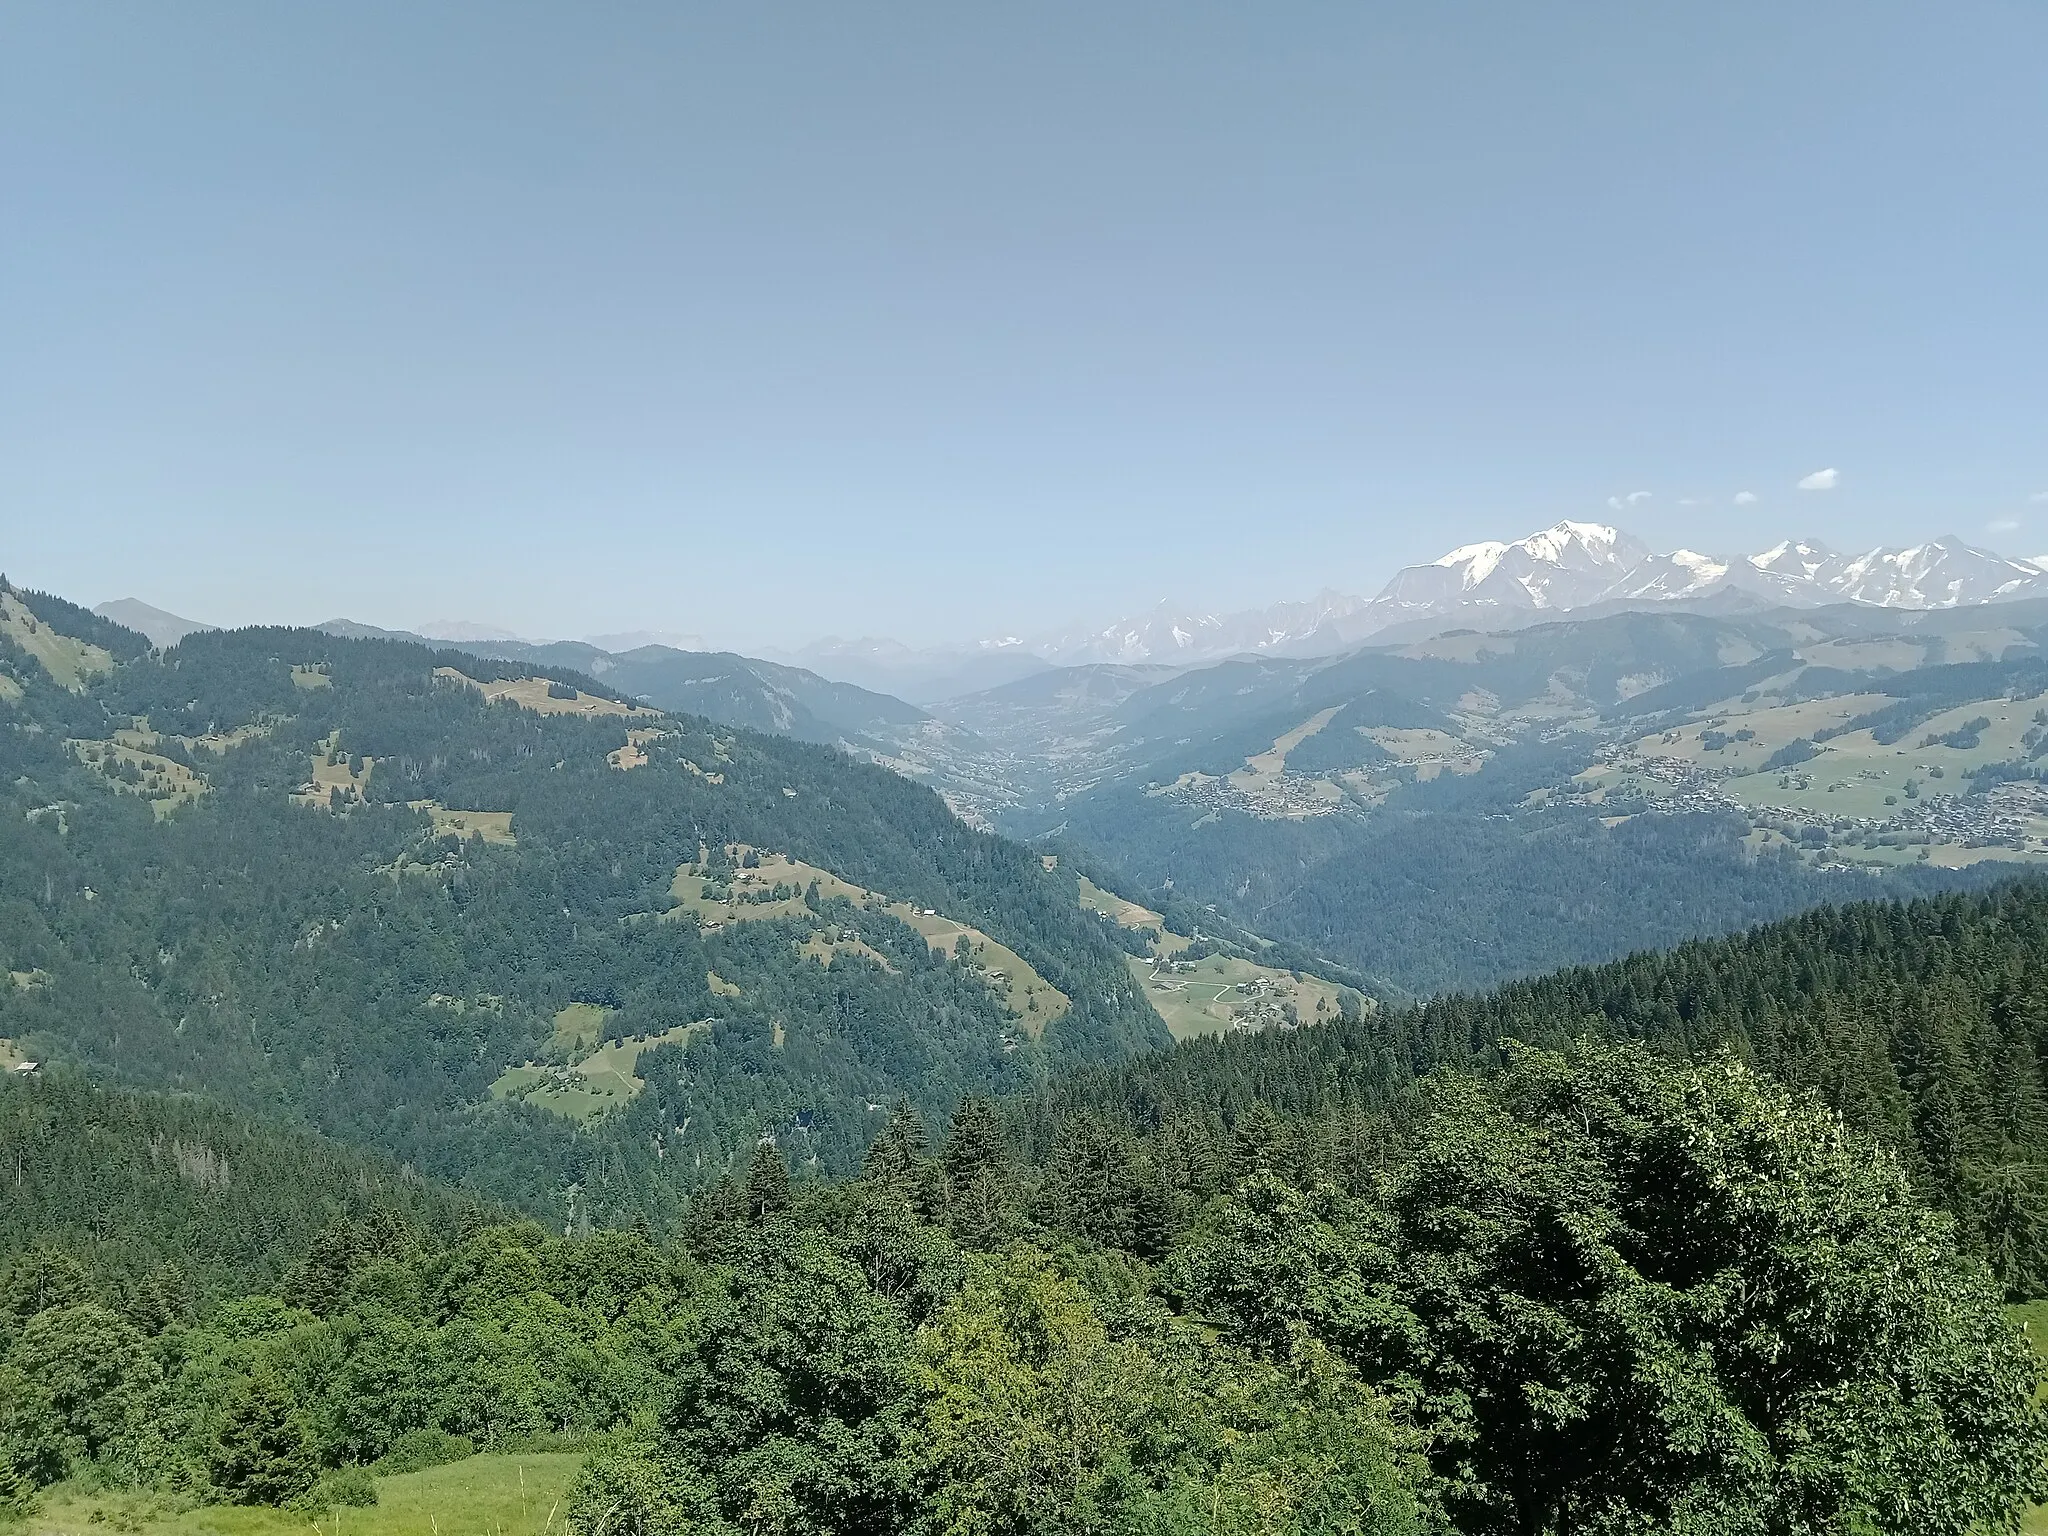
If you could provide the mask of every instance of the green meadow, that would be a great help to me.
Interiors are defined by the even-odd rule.
[[[211,1506],[183,1509],[166,1496],[87,1491],[74,1485],[61,1485],[46,1492],[39,1511],[10,1528],[24,1536],[98,1536],[107,1532],[141,1533],[145,1536],[411,1536],[549,1536],[563,1529],[564,1495],[583,1457],[577,1454],[480,1454],[457,1462],[376,1480],[379,1498],[375,1506],[298,1512],[262,1507]]]

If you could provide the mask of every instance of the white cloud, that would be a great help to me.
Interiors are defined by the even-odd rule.
[[[1651,498],[1652,493],[1646,490],[1638,490],[1623,496],[1610,496],[1606,501],[1610,508],[1617,511],[1626,511],[1641,502]]]
[[[2000,517],[1992,520],[1985,525],[1987,532],[1996,533],[2004,533],[2018,530],[2021,526],[2020,520],[2015,517]]]
[[[1806,475],[1797,482],[1797,489],[1812,491],[1824,491],[1836,489],[1839,481],[1839,470],[1829,467]]]
[[[1739,506],[1753,505],[1757,502],[1758,498],[1754,492],[1744,490],[1736,493],[1733,499],[1734,503]]]
[[[2048,504],[2048,490],[2044,490],[2032,494],[2028,499],[2031,504]]]
[[[1682,507],[1693,507],[1701,504],[1697,498],[1688,497],[1680,498],[1678,505]]]

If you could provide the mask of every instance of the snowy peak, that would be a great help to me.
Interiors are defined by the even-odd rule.
[[[1819,572],[1840,558],[1817,541],[1799,540],[1782,542],[1758,554],[1748,556],[1747,561],[1755,569],[1771,574],[1809,581],[1816,579]]]
[[[1517,540],[1472,542],[1399,572],[1371,599],[1326,589],[1310,599],[1224,614],[1194,611],[1163,601],[1148,612],[1101,627],[1081,625],[1024,638],[1009,636],[946,652],[913,652],[891,640],[822,641],[789,658],[827,676],[923,701],[965,691],[968,675],[1009,679],[1049,665],[1134,664],[1199,665],[1233,656],[1338,654],[1399,626],[1403,635],[1453,627],[1506,628],[1601,605],[1686,608],[1810,607],[1846,602],[1902,609],[1942,608],[2048,595],[2048,556],[2015,561],[1949,536],[1911,547],[1844,555],[1813,539],[1787,539],[1754,554],[1715,555],[1684,548],[1662,554],[1627,532],[1605,524],[1565,521]]]
[[[1504,610],[1568,609],[1594,600],[1653,555],[1641,541],[1606,525],[1566,521],[1517,541],[1476,543],[1458,548],[1428,565],[1411,567],[1399,573],[1369,606],[1383,610],[1391,623],[1398,618],[1427,616],[1448,605]]]
[[[1951,536],[1903,549],[1878,548],[1859,555],[1843,555],[1812,539],[1790,539],[1749,555],[1718,556],[1683,548],[1660,554],[1636,536],[1606,524],[1565,521],[1517,540],[1465,543],[1429,563],[1402,569],[1370,600],[1327,589],[1313,600],[1224,615],[1193,614],[1163,602],[1149,614],[1108,626],[1044,635],[1024,643],[1024,649],[1056,665],[1153,662],[1188,663],[1244,654],[1310,655],[1340,651],[1394,626],[1422,622],[1483,628],[1605,604],[1684,605],[1732,601],[1749,606],[1815,606],[1842,601],[1916,610],[2048,595],[2048,556],[2040,563],[2006,559]]]
[[[1841,555],[1814,541],[1785,542],[1747,558],[1747,565],[1795,601],[1847,601],[1894,608],[1919,609],[1961,606],[2043,594],[2041,566],[1980,550],[1951,535],[1920,545],[1896,549],[1882,547],[1857,555]]]
[[[1493,571],[1510,546],[1497,540],[1458,547],[1431,563],[1437,567],[1455,568],[1459,570],[1468,585],[1483,579]]]
[[[2011,560],[1973,548],[1952,535],[1922,545],[1894,551],[1880,549],[1846,562],[1834,585],[1839,594],[1853,601],[1914,608],[1959,606],[2033,595],[2040,591],[2041,573],[2027,562]]]

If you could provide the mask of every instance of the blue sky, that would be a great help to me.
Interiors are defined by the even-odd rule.
[[[2037,4],[1143,5],[769,4],[751,6],[12,4],[0,10],[0,569],[88,601],[131,594],[213,621],[468,618],[553,636],[652,626],[762,647],[836,630],[926,640],[1040,628],[1175,598],[1219,608],[1378,584],[1400,564],[1567,517],[1612,517],[1655,542],[1730,551],[1801,533],[1853,546],[1955,533],[2019,554],[2047,548],[2048,402],[2048,10]],[[1834,490],[1794,489],[1832,467]]]

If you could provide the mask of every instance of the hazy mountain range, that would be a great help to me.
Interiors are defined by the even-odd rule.
[[[1163,604],[1148,614],[1092,631],[1054,632],[1023,643],[1021,648],[1057,665],[1090,662],[1179,662],[1248,653],[1303,655],[1335,652],[1401,625],[1489,628],[1609,604],[1660,604],[1737,609],[1819,605],[1847,601],[1904,609],[1934,609],[2048,594],[2048,574],[2040,566],[1977,549],[1952,536],[1908,548],[1840,554],[1812,540],[1785,541],[1759,553],[1716,558],[1685,549],[1659,554],[1643,541],[1611,526],[1567,521],[1513,542],[1486,541],[1456,548],[1428,564],[1403,568],[1371,599],[1327,589],[1312,599],[1222,615],[1188,612]]]
[[[1461,546],[1429,563],[1402,569],[1370,599],[1328,588],[1309,599],[1222,614],[1187,609],[1169,602],[1103,627],[1076,626],[1025,638],[1007,637],[954,647],[915,649],[885,638],[826,639],[779,657],[819,673],[927,702],[1009,682],[1044,667],[1102,664],[1187,666],[1250,653],[1297,657],[1335,654],[1371,640],[1419,639],[1451,628],[1504,629],[1572,612],[1649,608],[1728,613],[1846,602],[1918,611],[2048,595],[2048,556],[2024,561],[1985,551],[1951,535],[1916,546],[1841,553],[1811,539],[1787,540],[1752,555],[1710,556],[1684,548],[1660,554],[1644,541],[1609,525],[1568,521],[1512,542],[1488,541]]]
[[[790,649],[765,649],[766,659],[838,682],[924,704],[995,688],[1055,667],[1104,664],[1190,666],[1243,654],[1300,657],[1336,654],[1366,642],[1418,639],[1454,628],[1507,629],[1565,614],[1644,608],[1734,614],[1845,602],[1904,610],[1930,610],[2048,595],[2048,556],[2020,560],[1977,548],[1952,535],[1914,546],[1842,553],[1811,539],[1788,540],[1752,554],[1711,556],[1683,548],[1660,554],[1643,540],[1607,524],[1566,521],[1512,542],[1486,541],[1454,548],[1431,563],[1403,568],[1370,598],[1327,589],[1309,599],[1220,614],[1165,603],[1102,627],[1076,625],[1026,637],[1006,636],[919,649],[887,637],[829,637]],[[205,626],[130,598],[101,605],[99,610],[165,646]],[[708,649],[699,635],[644,630],[564,642],[616,655],[657,647],[673,652],[702,653]],[[547,645],[465,619],[422,623],[413,634],[462,645],[523,646]],[[342,619],[324,626],[340,632],[373,632]]]

